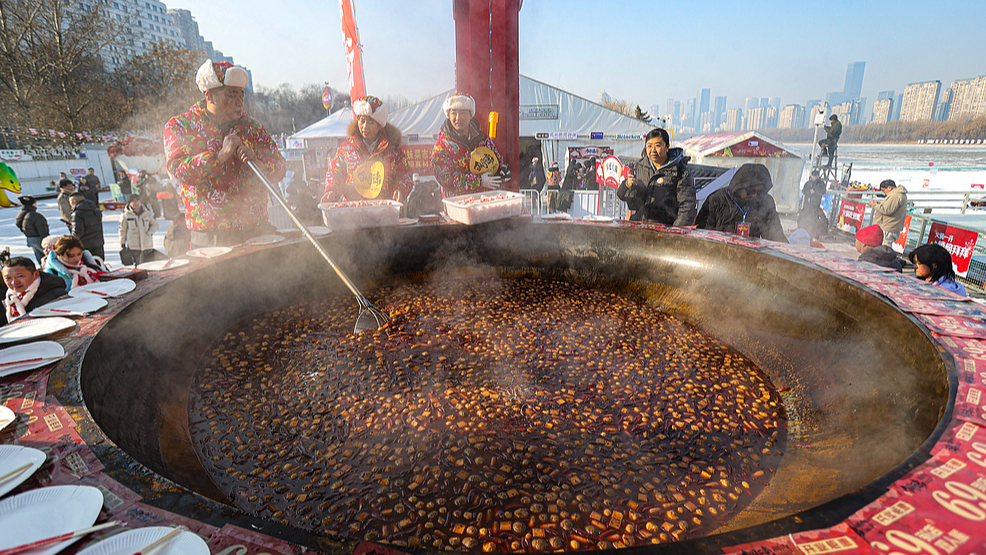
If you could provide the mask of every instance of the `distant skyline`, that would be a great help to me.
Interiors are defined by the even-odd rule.
[[[726,109],[741,107],[747,97],[779,97],[781,106],[801,103],[844,88],[847,64],[861,60],[866,64],[861,93],[869,111],[881,90],[903,91],[907,84],[940,79],[944,90],[955,80],[986,74],[981,24],[986,18],[986,1],[958,0],[933,3],[911,0],[881,1],[834,0],[828,3],[767,1],[755,4],[705,1],[662,3],[642,1],[526,0],[520,13],[520,73],[594,101],[603,93],[647,107],[666,107],[669,97],[684,103],[710,88],[712,97],[727,96]],[[329,82],[335,89],[348,90],[337,1],[282,0],[274,4],[253,0],[166,0],[167,7],[190,9],[206,41],[252,70],[256,86],[274,88],[285,82],[297,88],[304,84]],[[454,87],[454,25],[451,0],[354,0],[361,37],[368,93],[382,97],[399,95],[416,102]]]

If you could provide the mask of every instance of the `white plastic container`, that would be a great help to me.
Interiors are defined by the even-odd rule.
[[[447,198],[443,200],[449,217],[456,221],[468,225],[472,225],[521,215],[524,195],[508,191],[486,191]],[[485,197],[504,197],[484,202],[464,202]]]
[[[390,226],[394,226],[398,224],[402,203],[392,200],[365,200],[363,201],[336,203],[323,203],[318,205],[323,214],[323,220],[326,226],[334,231]]]

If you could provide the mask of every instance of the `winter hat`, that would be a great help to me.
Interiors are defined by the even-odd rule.
[[[22,205],[27,206],[33,206],[37,203],[34,197],[29,195],[25,195],[23,196],[19,196],[18,199]]]
[[[882,229],[879,225],[875,224],[863,228],[856,233],[855,239],[866,245],[874,247],[882,245],[884,240],[884,233]]]
[[[204,63],[200,66],[196,74],[195,81],[202,93],[207,91],[225,86],[243,87],[247,87],[249,81],[248,76],[245,70],[228,62],[221,62],[215,63],[210,59],[206,59]]]
[[[763,164],[748,163],[742,165],[736,172],[731,179],[729,185],[729,190],[734,191],[759,185],[764,187],[764,194],[773,187],[769,171]]]
[[[453,109],[468,110],[471,117],[474,117],[476,112],[475,101],[470,95],[463,93],[457,92],[450,95],[443,104],[443,110],[447,118],[449,115],[449,111]]]
[[[386,125],[388,117],[388,110],[381,100],[376,97],[370,96],[365,96],[353,102],[353,107],[354,117],[367,116],[373,118],[382,128]]]

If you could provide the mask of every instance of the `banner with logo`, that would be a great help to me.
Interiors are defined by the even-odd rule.
[[[623,165],[617,157],[612,155],[607,157],[599,164],[597,164],[597,182],[606,187],[617,189],[623,180],[631,175],[631,169]]]
[[[606,146],[601,147],[597,146],[584,146],[582,147],[568,147],[567,152],[567,156],[569,163],[572,161],[577,161],[581,162],[594,157],[599,161],[609,156],[613,156],[614,152],[613,148]]]
[[[839,212],[837,222],[837,228],[848,233],[855,234],[863,227],[862,224],[866,208],[866,204],[849,200],[843,200]]]
[[[410,172],[419,174],[419,176],[434,176],[434,169],[432,163],[432,154],[434,150],[434,145],[423,144],[417,145],[402,145],[402,148],[407,158],[407,164]]]
[[[951,226],[940,222],[934,222],[931,227],[928,242],[938,244],[945,248],[951,255],[955,273],[963,278],[967,275],[975,246],[978,239],[978,233],[973,231]]]

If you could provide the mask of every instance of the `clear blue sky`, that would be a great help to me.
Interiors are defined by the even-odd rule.
[[[523,74],[594,100],[603,92],[648,107],[657,103],[663,114],[668,97],[685,102],[703,88],[711,88],[712,96],[727,95],[729,108],[741,106],[745,97],[780,97],[783,105],[824,97],[826,92],[842,90],[847,65],[854,61],[866,61],[863,91],[870,107],[878,92],[892,88],[900,94],[907,83],[938,79],[947,88],[953,80],[986,74],[986,0],[928,0],[721,1],[681,0],[677,2],[597,0],[525,0],[520,15],[520,67]],[[268,87],[328,82],[337,88],[348,88],[337,0],[165,0],[169,8],[187,8],[194,14],[204,38],[253,72],[256,85]],[[400,95],[418,101],[454,86],[454,26],[451,0],[354,0],[362,42],[367,91],[381,97]]]

